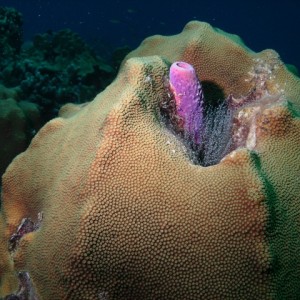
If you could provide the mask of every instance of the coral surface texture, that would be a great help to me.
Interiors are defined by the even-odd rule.
[[[61,108],[58,117],[50,121],[37,132],[27,150],[16,157],[4,173],[0,217],[0,297],[11,299],[78,299],[143,300],[164,299],[300,299],[300,82],[298,77],[288,70],[275,51],[267,49],[257,54],[245,46],[240,38],[201,22],[191,21],[178,36],[151,36],[125,58],[116,79],[91,102],[83,104],[67,104]],[[201,83],[204,104],[199,111],[203,112],[202,144],[192,143],[180,129],[180,116],[176,114],[176,102],[181,101],[170,86],[169,71],[174,61],[192,65]]]

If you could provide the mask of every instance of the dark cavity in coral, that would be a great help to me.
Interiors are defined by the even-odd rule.
[[[217,164],[225,155],[229,153],[231,147],[232,141],[232,131],[233,111],[229,108],[226,100],[215,107],[210,105],[206,108],[204,120],[204,125],[202,131],[202,143],[199,150],[198,159],[199,163],[204,166],[209,166]]]
[[[172,133],[179,137],[185,145],[190,151],[188,151],[191,161],[196,164],[203,166],[210,166],[219,163],[223,157],[231,151],[232,139],[232,133],[233,115],[234,109],[232,109],[228,103],[228,98],[213,104],[205,99],[204,114],[204,121],[201,130],[201,143],[198,145],[192,142],[188,135],[181,130],[182,126],[180,125],[182,121],[176,113],[176,103],[171,90],[167,90],[167,94],[160,106],[160,112],[162,119],[162,121]]]
[[[38,299],[34,290],[30,277],[28,272],[19,272],[18,275],[19,284],[18,291],[14,294],[7,295],[4,299],[5,300],[38,300]]]
[[[16,232],[13,234],[12,235],[9,241],[9,251],[12,252],[16,250],[20,240],[25,234],[38,230],[40,228],[43,217],[43,213],[39,213],[37,222],[33,222],[30,218],[23,218]]]

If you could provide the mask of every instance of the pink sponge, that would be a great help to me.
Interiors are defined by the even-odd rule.
[[[176,112],[182,121],[183,130],[188,139],[195,144],[199,145],[201,142],[201,129],[203,126],[203,112],[204,98],[201,84],[199,80],[193,67],[189,64],[185,62],[177,61],[172,64],[170,70],[169,75],[170,87],[172,92],[173,92],[176,104]]]

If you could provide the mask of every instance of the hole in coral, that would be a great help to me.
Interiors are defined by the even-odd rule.
[[[11,252],[16,250],[20,240],[25,234],[38,230],[40,228],[43,217],[43,213],[41,211],[39,214],[38,212],[38,217],[37,222],[33,222],[30,218],[23,218],[16,232],[13,234],[12,235],[9,241],[9,251]]]
[[[28,272],[19,272],[18,275],[19,284],[18,291],[14,294],[7,295],[4,299],[5,300],[38,300],[32,284],[31,279]]]
[[[230,152],[242,147],[252,150],[255,149],[257,141],[256,126],[257,120],[265,109],[275,105],[279,105],[286,101],[283,91],[274,80],[275,76],[273,73],[281,62],[276,58],[271,57],[266,59],[254,59],[253,67],[248,74],[250,77],[244,80],[251,83],[251,87],[247,94],[236,98],[230,95],[226,98],[222,90],[216,83],[208,81],[200,82],[197,76],[186,77],[177,68],[176,75],[171,77],[174,68],[170,67],[170,80],[165,99],[161,102],[160,109],[162,120],[171,132],[179,137],[189,151],[187,151],[192,162],[205,167],[217,164]],[[184,62],[175,62],[176,66],[181,67],[189,71],[193,70],[192,66]]]
[[[187,152],[192,162],[202,166],[210,166],[218,163],[230,151],[231,147],[232,138],[231,134],[233,113],[226,101],[227,99],[223,100],[213,101],[214,97],[209,97],[209,101],[205,100],[203,114],[203,123],[200,129],[200,143],[195,143],[193,138],[185,131],[183,129],[183,124],[184,120],[178,116],[176,108],[176,100],[172,89],[168,87],[166,98],[161,102],[160,111],[162,121],[172,133],[179,137],[189,151]],[[213,93],[218,92],[217,95],[223,95],[217,85],[210,84],[205,86],[210,89]],[[180,64],[186,64],[181,62],[180,62]]]
[[[204,80],[205,81],[201,81],[203,92],[205,96],[205,104],[204,109],[208,108],[210,106],[216,107],[222,103],[226,97],[223,90],[222,89],[219,85],[212,81]]]
[[[214,165],[220,162],[223,157],[228,154],[231,148],[232,144],[232,128],[233,112],[228,106],[227,102],[223,101],[217,106],[207,105],[204,116],[204,123],[202,131],[202,142],[198,149],[196,153],[197,161],[200,165],[205,166],[209,166]]]

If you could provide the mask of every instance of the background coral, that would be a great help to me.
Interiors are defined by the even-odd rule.
[[[14,56],[20,53],[21,48],[23,41],[22,27],[23,21],[21,13],[12,8],[8,8],[0,7],[0,35],[1,55],[0,66],[3,66],[4,61],[3,57],[9,58]]]
[[[33,41],[32,45],[25,45],[19,57],[12,62],[5,65],[0,76],[0,80],[5,86],[10,87],[20,86],[20,98],[39,104],[44,119],[48,120],[56,116],[61,105],[67,102],[79,103],[91,100],[97,93],[105,88],[111,81],[115,74],[114,69],[106,63],[76,34],[67,29],[56,32],[50,32],[36,36]]]
[[[39,110],[36,104],[24,101],[18,101],[13,98],[5,98],[5,96],[16,95],[17,93],[14,89],[12,90],[2,87],[2,98],[0,95],[0,168],[0,174],[3,174],[6,168],[15,156],[26,149],[35,133],[40,129],[42,123]]]
[[[121,60],[128,52],[128,48],[119,49],[112,55],[112,61],[104,61],[92,48],[87,45],[79,35],[67,29],[56,32],[49,31],[46,33],[37,35],[32,42],[23,43],[22,26],[23,22],[21,13],[12,8],[0,7],[0,42],[1,46],[0,75],[0,98],[1,106],[9,105],[0,114],[0,138],[1,142],[0,155],[0,175],[2,175],[6,167],[17,154],[25,150],[35,132],[47,121],[56,116],[61,106],[67,102],[82,103],[91,100],[111,82],[115,76]],[[25,102],[27,107],[31,106],[39,116],[39,123],[26,115],[27,110],[21,107]],[[24,109],[23,125],[20,125],[20,115]],[[15,100],[13,109],[11,100],[7,102],[6,98]],[[7,95],[7,91],[14,92],[14,95]],[[20,110],[19,114],[15,114],[16,109]],[[14,112],[8,112],[9,106]]]

